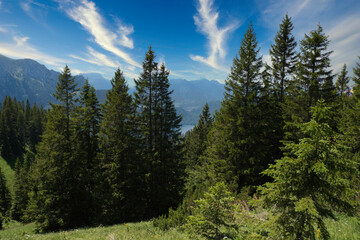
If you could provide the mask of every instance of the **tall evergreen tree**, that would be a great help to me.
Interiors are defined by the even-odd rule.
[[[347,75],[348,73],[346,69],[346,65],[345,63],[339,75],[338,76],[336,83],[336,88],[340,96],[348,93],[350,89],[348,85],[350,80],[350,79]]]
[[[204,152],[206,148],[207,141],[207,137],[213,124],[213,117],[211,116],[208,103],[206,103],[203,108],[198,121],[194,128],[186,134],[185,147],[185,156],[187,167],[193,168],[195,166],[199,165],[199,158]]]
[[[140,156],[142,163],[142,168],[144,171],[146,190],[148,198],[145,202],[146,213],[146,217],[152,217],[160,214],[164,214],[171,205],[177,204],[181,187],[179,182],[182,169],[180,162],[180,119],[176,114],[175,108],[170,96],[168,77],[169,73],[164,66],[158,68],[158,64],[155,61],[155,55],[150,46],[143,63],[143,70],[139,78],[135,80],[136,86],[136,92],[134,93],[136,108],[136,123],[139,130],[140,146]],[[164,143],[164,146],[159,145]]]
[[[225,84],[225,98],[223,102],[219,113],[216,115],[214,125],[210,134],[209,145],[205,153],[205,159],[209,162],[205,165],[205,172],[214,173],[215,181],[220,180],[231,182],[235,181],[238,186],[238,190],[244,186],[257,185],[263,181],[259,173],[268,167],[264,157],[266,153],[260,151],[262,135],[260,126],[263,125],[259,103],[261,96],[261,85],[262,76],[260,70],[262,63],[261,59],[258,55],[260,49],[258,48],[255,33],[251,23],[242,40],[239,52],[233,61],[233,65]],[[213,171],[206,169],[206,167],[210,167]]]
[[[171,98],[172,91],[169,90],[170,86],[168,78],[170,72],[166,68],[164,64],[161,64],[157,77],[154,81],[154,99],[153,97],[154,106],[153,110],[154,114],[154,153],[154,161],[151,167],[152,174],[150,180],[151,195],[154,214],[155,215],[166,213],[169,208],[177,205],[180,201],[180,191],[183,185],[183,174],[184,167],[182,162],[183,154],[181,134],[180,130],[182,117],[177,115],[174,103]],[[165,196],[160,198],[157,196]]]
[[[359,100],[360,98],[360,56],[358,56],[359,60],[356,64],[356,65],[353,69],[353,71],[354,75],[352,79],[354,83],[353,92],[354,90],[354,94]]]
[[[86,188],[82,185],[83,169],[88,166],[80,165],[76,158],[75,129],[74,117],[75,113],[76,92],[78,91],[74,79],[71,75],[69,67],[65,66],[64,70],[59,76],[59,81],[54,95],[60,104],[51,104],[52,108],[48,115],[48,120],[45,131],[42,137],[42,142],[39,144],[32,182],[36,183],[32,192],[29,207],[29,211],[41,231],[62,229],[80,226],[88,224],[84,221],[82,204],[84,204],[82,196],[86,195]]]
[[[327,50],[330,41],[323,31],[322,27],[319,24],[316,30],[311,31],[309,35],[305,34],[305,38],[300,43],[300,48],[301,52],[297,72],[298,83],[304,90],[306,101],[300,104],[305,106],[307,115],[305,117],[305,121],[310,121],[310,108],[314,106],[319,99],[323,98],[327,103],[331,103],[332,98],[331,97],[334,87],[332,82],[333,78],[332,70],[330,70],[330,56],[332,52]]]
[[[103,174],[99,177],[104,180],[103,186],[100,190],[101,195],[100,200],[104,199],[102,205],[103,218],[108,222],[114,223],[139,220],[144,214],[144,210],[143,201],[145,201],[143,177],[145,176],[140,172],[142,165],[138,160],[136,153],[137,147],[134,120],[135,108],[124,75],[118,68],[114,77],[111,81],[112,87],[107,93],[105,103],[103,106],[103,119],[101,125],[99,138],[101,153],[100,169],[103,169]]]
[[[279,91],[280,102],[284,102],[284,95],[286,92],[291,80],[291,76],[294,72],[295,66],[297,59],[297,54],[295,50],[297,44],[293,35],[292,32],[294,28],[290,17],[286,14],[281,23],[280,28],[278,32],[275,37],[275,43],[271,45],[270,53],[273,69],[272,73],[276,82],[277,88]]]
[[[30,168],[33,162],[35,157],[33,153],[27,150],[24,161],[22,165],[18,159],[15,165],[15,171],[14,190],[14,194],[12,203],[11,214],[11,218],[18,221],[28,221],[24,218],[29,198],[29,193],[31,189],[29,179],[31,172]]]
[[[327,36],[323,32],[322,28],[319,24],[317,29],[310,32],[310,34],[305,34],[305,38],[300,43],[300,54],[298,62],[296,66],[296,75],[294,81],[290,86],[289,91],[289,95],[286,99],[283,110],[283,113],[285,121],[285,139],[293,141],[303,137],[297,126],[300,123],[308,122],[311,116],[310,111],[311,107],[313,107],[319,99],[324,99],[329,104],[336,102],[336,90],[333,83],[333,76],[332,71],[330,68],[330,56],[332,52],[327,50],[328,46],[330,42]],[[335,127],[333,123],[331,127]]]

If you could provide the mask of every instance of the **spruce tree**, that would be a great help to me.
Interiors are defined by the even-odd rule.
[[[201,114],[199,115],[199,119],[197,123],[192,130],[187,133],[185,143],[185,156],[187,168],[193,168],[201,163],[199,161],[200,156],[203,154],[206,148],[208,134],[213,124],[213,117],[211,116],[208,103],[206,103],[203,108]]]
[[[76,93],[78,90],[74,79],[71,75],[69,67],[65,66],[64,70],[59,76],[59,81],[54,95],[60,104],[51,104],[52,107],[48,115],[48,120],[44,134],[38,148],[38,153],[34,167],[34,173],[31,180],[34,182],[29,205],[29,211],[32,217],[37,223],[40,231],[55,230],[86,225],[88,223],[83,221],[82,214],[84,214],[82,206],[86,189],[82,184],[83,170],[86,166],[81,165],[76,159],[75,128],[75,111]]]
[[[279,225],[282,234],[293,239],[316,239],[316,235],[317,231],[324,240],[330,237],[325,224],[324,219],[329,217],[334,218],[335,211],[343,211],[351,215],[354,209],[349,201],[348,196],[354,196],[350,187],[350,183],[349,179],[352,173],[356,172],[355,164],[346,157],[346,148],[336,140],[336,134],[332,129],[328,123],[332,118],[334,113],[323,101],[319,101],[317,105],[311,109],[312,117],[310,121],[301,125],[301,130],[307,137],[300,139],[299,143],[290,142],[286,144],[285,148],[288,154],[279,160],[263,173],[273,178],[275,181],[266,183],[260,190],[264,197],[265,203],[269,206],[274,207],[276,221]]]
[[[319,99],[323,98],[327,103],[331,103],[333,99],[333,95],[334,87],[332,82],[333,78],[332,70],[330,69],[330,56],[332,52],[327,50],[330,41],[323,31],[322,27],[319,24],[316,30],[311,31],[309,35],[305,34],[305,38],[300,43],[300,50],[301,50],[299,62],[297,70],[297,83],[303,90],[305,95],[304,97],[305,102],[299,103],[304,106],[306,114],[304,120],[309,121],[311,116],[310,112],[310,108],[314,106]]]
[[[292,75],[294,72],[297,59],[297,54],[295,50],[297,44],[293,35],[292,32],[294,28],[290,17],[286,14],[281,23],[280,28],[278,32],[275,37],[275,43],[271,45],[270,53],[272,64],[272,73],[278,89],[279,93],[280,102],[284,102],[284,96],[290,83],[292,79]]]
[[[346,65],[345,63],[339,75],[338,76],[336,83],[336,88],[338,92],[338,95],[342,96],[344,94],[346,95],[349,91],[350,89],[348,85],[350,80],[350,79],[347,75],[348,73],[346,69]]]
[[[300,43],[300,54],[298,62],[296,66],[296,71],[294,80],[289,88],[289,94],[283,106],[283,116],[285,123],[285,140],[295,141],[303,137],[297,126],[302,123],[309,121],[311,116],[310,111],[311,107],[315,106],[316,102],[321,99],[325,100],[327,104],[333,104],[337,101],[336,94],[336,90],[333,83],[333,76],[332,71],[330,68],[330,56],[332,52],[327,50],[328,46],[330,42],[327,36],[323,32],[322,26],[318,25],[318,28],[305,35],[304,39]],[[333,122],[332,127],[336,127]]]
[[[11,214],[11,218],[18,221],[23,221],[27,222],[25,215],[26,210],[29,199],[29,193],[31,188],[29,180],[31,173],[31,169],[30,169],[35,157],[33,153],[28,150],[25,155],[24,161],[22,165],[18,159],[15,164],[15,171],[14,190],[14,194],[12,203]]]
[[[136,142],[136,133],[134,123],[135,108],[124,75],[118,68],[114,77],[111,81],[112,87],[107,93],[105,102],[102,107],[103,111],[103,119],[100,127],[99,142],[101,151],[100,162],[100,168],[103,172],[100,176],[99,182],[102,183],[102,189],[98,190],[100,194],[99,199],[102,203],[103,214],[102,218],[107,222],[116,223],[127,221],[134,221],[139,220],[144,213],[143,201],[145,201],[143,175],[140,171],[143,164],[138,161],[136,153],[138,144]]]
[[[184,167],[182,162],[183,154],[183,147],[180,130],[182,117],[177,115],[174,103],[171,98],[172,91],[169,90],[170,86],[168,78],[170,73],[166,68],[164,64],[161,64],[157,77],[154,81],[154,99],[153,97],[154,107],[153,111],[154,113],[154,161],[151,167],[152,174],[150,181],[152,200],[154,215],[167,213],[169,207],[175,207],[180,201],[180,192],[183,186],[183,175]],[[160,198],[159,196],[165,196]]]
[[[356,65],[353,69],[353,71],[354,75],[352,79],[354,83],[353,90],[355,96],[359,99],[360,99],[360,56],[358,56],[359,60],[356,64]]]
[[[263,171],[267,166],[264,162],[263,156],[267,154],[258,150],[261,144],[261,114],[259,105],[262,80],[260,69],[262,65],[261,56],[258,56],[260,48],[258,48],[255,33],[251,23],[242,40],[238,55],[234,58],[230,73],[225,84],[225,98],[222,104],[220,111],[215,118],[214,126],[209,136],[209,145],[205,153],[206,162],[204,171],[214,175],[206,177],[209,179],[214,178],[215,183],[220,180],[230,183],[236,182],[238,190],[245,186],[255,186],[262,181],[259,172]]]
[[[180,123],[181,119],[176,113],[175,108],[170,96],[168,77],[169,73],[164,66],[158,67],[154,53],[150,47],[145,57],[143,64],[143,70],[139,78],[135,80],[136,88],[134,95],[136,110],[136,120],[140,144],[139,149],[146,189],[147,200],[145,201],[146,217],[151,217],[165,213],[169,207],[176,204],[179,200],[179,192],[182,188],[181,183],[182,167],[180,162],[181,158],[180,129]]]

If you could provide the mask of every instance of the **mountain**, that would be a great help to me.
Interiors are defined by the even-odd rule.
[[[32,103],[36,103],[45,107],[47,107],[50,101],[54,101],[53,93],[55,90],[58,79],[59,73],[53,70],[49,70],[43,65],[31,59],[22,59],[16,60],[0,55],[0,102],[7,96],[15,97],[19,100],[24,100],[28,99]],[[84,83],[84,77],[80,75],[75,77],[80,86]]]
[[[209,104],[210,110],[213,113],[220,108],[224,92],[224,85],[214,80],[209,80],[205,79],[190,81],[182,79],[170,79],[170,90],[173,90],[172,99],[173,99],[178,113],[183,115],[182,125],[195,125],[202,110],[203,106],[207,103]],[[106,96],[107,90],[97,90],[96,92],[100,102],[104,103]],[[133,93],[136,89],[131,88],[129,93]]]
[[[102,89],[107,90],[111,88],[112,87],[110,81],[110,80],[104,78],[101,74],[97,73],[83,73],[85,74],[80,74],[86,79],[88,79],[89,83],[96,89]]]
[[[31,59],[22,59],[16,60],[0,55],[0,102],[7,96],[15,97],[19,100],[24,100],[28,99],[32,103],[36,103],[45,107],[49,107],[49,101],[54,102],[53,92],[55,91],[58,78],[60,73],[53,70],[49,70],[43,65]],[[170,79],[170,89],[174,91],[172,96],[178,113],[183,115],[183,125],[195,125],[203,107],[206,102],[208,103],[212,112],[220,108],[222,97],[223,99],[224,85],[216,81],[212,81],[205,79],[190,81],[182,79]],[[82,86],[87,77],[90,83],[97,89],[97,95],[101,103],[105,101],[107,90],[100,89],[110,89],[111,85],[110,81],[105,79],[101,74],[95,73],[88,73],[75,76],[78,86]],[[130,92],[132,93],[135,89],[131,87]]]

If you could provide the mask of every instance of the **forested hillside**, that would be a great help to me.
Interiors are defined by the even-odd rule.
[[[117,69],[111,81],[112,88],[107,92],[104,104],[100,104],[93,86],[87,81],[79,88],[67,65],[59,75],[56,88],[53,93],[56,99],[47,112],[36,105],[6,97],[2,105],[0,115],[0,150],[5,160],[15,162],[14,195],[10,194],[4,175],[0,170],[0,223],[10,218],[24,223],[35,222],[37,231],[44,232],[64,230],[85,227],[151,220],[155,228],[167,231],[174,227],[193,239],[331,239],[334,231],[328,231],[338,216],[359,217],[360,163],[360,56],[355,69],[347,69],[345,64],[340,73],[333,72],[331,62],[330,39],[319,24],[298,42],[293,35],[292,18],[285,14],[270,50],[271,64],[263,63],[254,27],[251,21],[234,58],[230,72],[225,82],[225,92],[219,111],[211,115],[209,104],[205,104],[195,127],[184,136],[180,134],[182,117],[176,110],[168,77],[170,73],[164,64],[158,64],[152,46],[146,52],[140,75],[135,79],[135,90],[132,95],[121,69]]]

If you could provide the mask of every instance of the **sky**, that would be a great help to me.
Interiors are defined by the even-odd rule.
[[[100,73],[107,79],[111,79],[119,66],[131,85],[133,79],[138,77],[147,49],[151,46],[157,57],[157,62],[164,63],[171,73],[169,77],[193,80],[204,78],[224,82],[229,73],[232,61],[238,52],[241,41],[251,20],[254,27],[261,54],[264,61],[270,62],[269,50],[283,17],[287,13],[292,19],[294,26],[293,34],[298,42],[320,23],[330,40],[329,50],[334,51],[331,57],[331,63],[334,73],[339,73],[343,64],[347,64],[350,76],[360,53],[360,0],[150,0],[119,0],[115,1],[105,0],[0,0],[0,54],[16,59],[31,58],[43,64],[50,69],[61,71],[66,64],[71,68],[73,75],[92,72]]]

